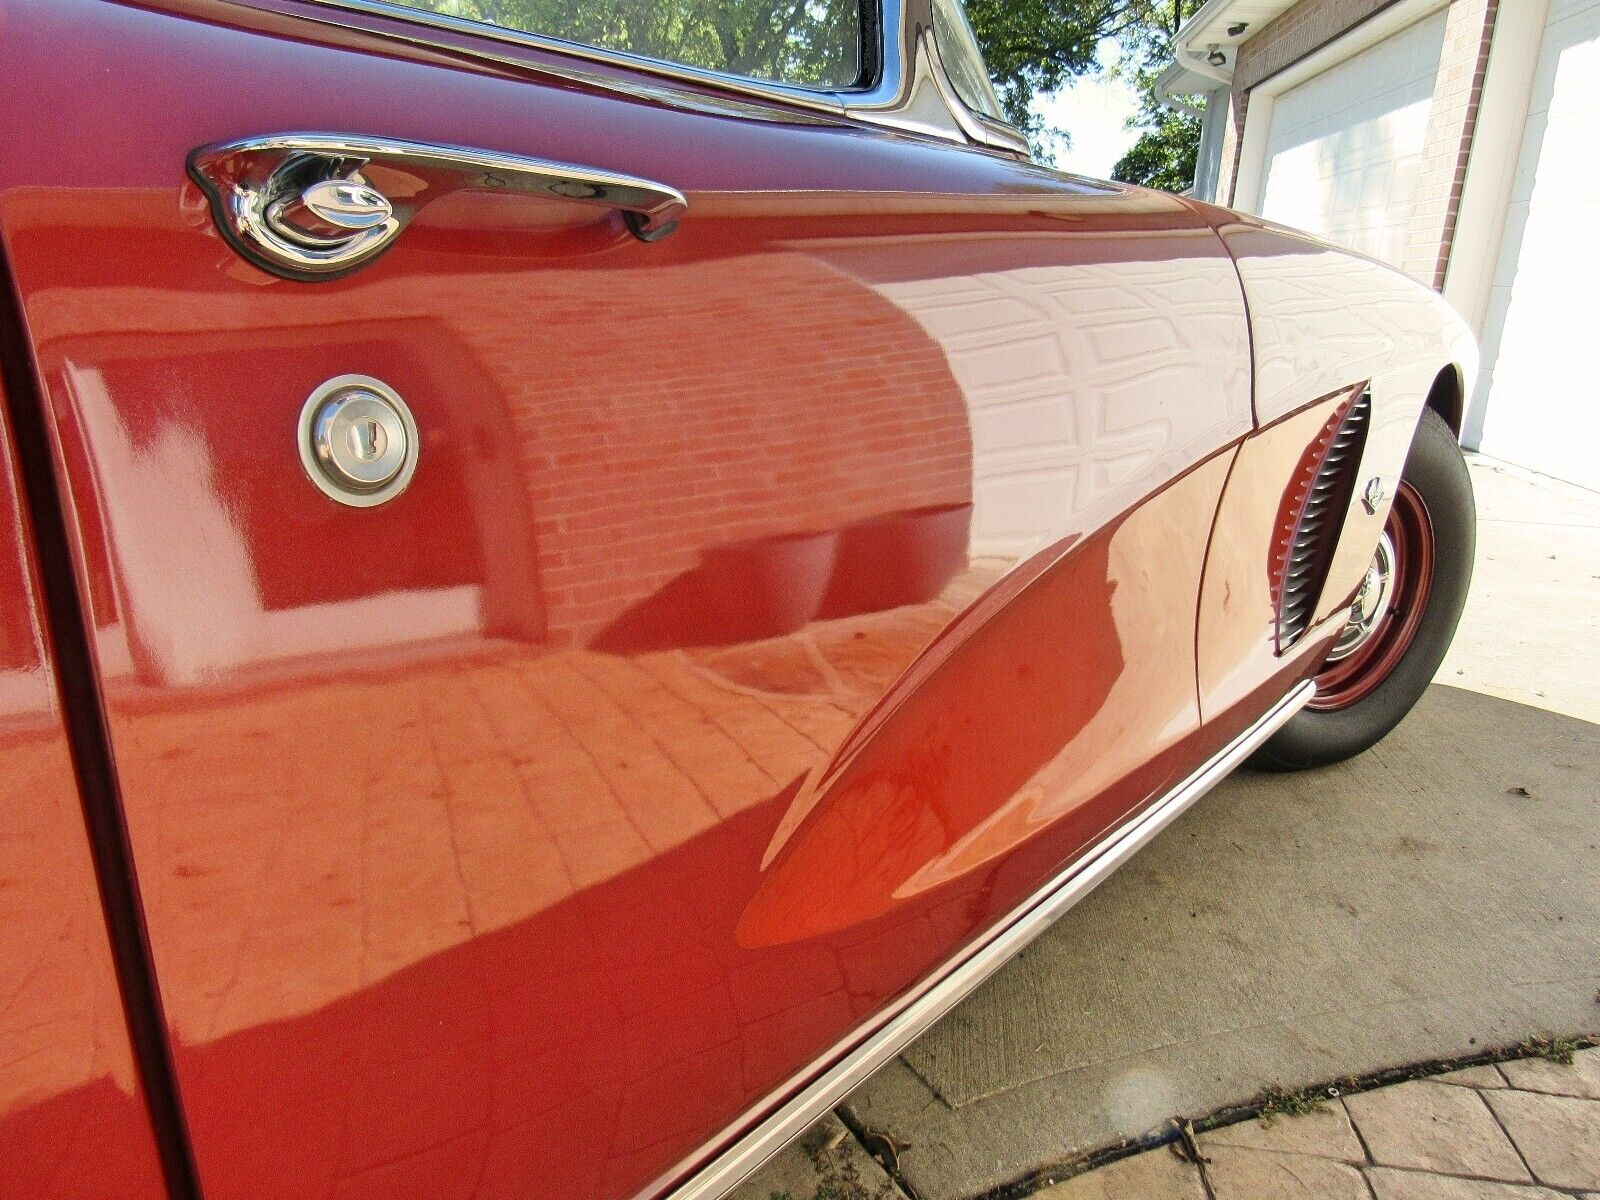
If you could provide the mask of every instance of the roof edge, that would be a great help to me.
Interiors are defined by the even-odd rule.
[[[1239,47],[1293,5],[1297,0],[1208,0],[1178,29],[1174,42],[1176,65],[1197,75],[1210,77],[1223,86],[1231,85]],[[1248,10],[1249,21],[1240,20],[1241,10]]]

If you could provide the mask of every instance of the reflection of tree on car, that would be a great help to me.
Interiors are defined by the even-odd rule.
[[[399,0],[412,7],[605,48],[673,61],[734,75],[812,85],[841,86],[853,84],[859,72],[860,0],[625,0],[598,6],[585,0]]]

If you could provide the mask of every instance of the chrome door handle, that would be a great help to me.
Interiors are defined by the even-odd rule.
[[[320,133],[293,133],[252,138],[201,147],[190,154],[189,172],[207,195],[220,230],[243,256],[270,272],[300,281],[332,278],[366,264],[387,248],[421,208],[444,195],[465,190],[518,193],[622,210],[628,229],[642,241],[654,241],[673,231],[688,202],[676,189],[646,179],[573,165],[446,145]]]

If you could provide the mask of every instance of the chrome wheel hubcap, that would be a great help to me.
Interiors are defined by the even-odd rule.
[[[1386,530],[1381,536],[1376,551],[1350,609],[1349,617],[1327,658],[1330,663],[1344,659],[1362,647],[1372,637],[1388,610],[1394,580],[1395,546]]]

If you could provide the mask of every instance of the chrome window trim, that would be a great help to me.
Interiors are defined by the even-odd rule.
[[[868,86],[858,88],[814,89],[738,76],[414,8],[391,0],[298,0],[305,5],[401,22],[411,26],[454,33],[482,42],[516,46],[768,101],[775,101],[820,114],[859,120],[959,144],[975,144],[1025,156],[1030,154],[1026,139],[1012,127],[969,111],[945,78],[935,50],[924,51],[925,40],[931,45],[931,0],[876,0],[876,76]],[[630,94],[651,93],[651,98],[692,106],[696,98],[627,86],[575,67],[564,72],[581,82]],[[930,92],[938,97],[937,109],[925,104],[920,114],[913,111],[917,100]],[[445,48],[504,62],[503,58],[449,43]],[[418,41],[386,28],[367,26],[367,32]],[[870,38],[875,30],[864,22],[863,35]],[[875,0],[867,0],[862,11],[868,12]]]
[[[769,1115],[706,1163],[703,1150],[644,1189],[636,1200],[716,1200],[741,1183],[986,980],[1201,797],[1229,775],[1315,696],[1315,682],[1306,680],[1294,688],[1214,756],[1155,802],[1110,832],[922,984],[881,1013],[863,1035],[859,1030],[792,1078],[751,1111],[771,1110]]]
[[[1026,138],[1016,126],[990,118],[983,114],[974,114],[978,122],[984,129],[987,135],[988,144],[1017,153],[1031,159],[1033,154],[1032,148]]]
[[[875,98],[889,81],[891,73],[887,52],[881,55],[876,80],[868,87],[846,88],[828,87],[810,88],[695,67],[643,55],[597,47],[578,42],[412,7],[392,0],[302,0],[309,5],[352,11],[444,30],[486,40],[516,45],[672,78],[684,82],[706,85],[842,114],[846,97]],[[889,26],[898,6],[894,0],[879,0],[878,22],[885,50],[889,43]],[[863,22],[863,39],[872,37],[872,26]],[[863,58],[868,53],[863,40]]]
[[[1001,123],[970,107],[961,97],[944,66],[935,30],[930,26],[922,36],[923,51],[929,62],[931,75],[954,119],[968,139],[979,144],[1030,154],[1030,149],[1025,138],[1011,126]]]

